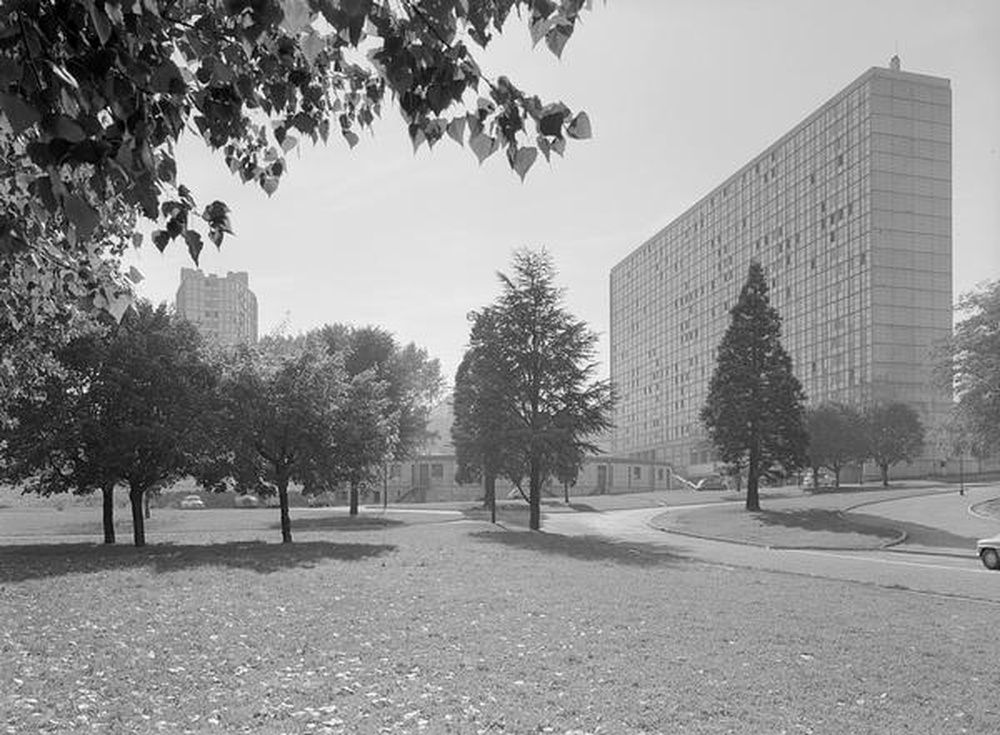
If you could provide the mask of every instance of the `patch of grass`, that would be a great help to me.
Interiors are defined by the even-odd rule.
[[[899,535],[898,530],[886,526],[884,521],[879,524],[829,509],[819,508],[789,508],[777,510],[765,509],[758,512],[748,512],[738,503],[663,514],[654,521],[660,526],[699,535],[769,546],[830,548],[850,549],[855,548],[875,548]]]
[[[0,638],[0,732],[211,733],[566,733],[611,734],[774,732],[910,732],[917,721],[922,732],[994,733],[999,714],[991,674],[1000,646],[992,635],[996,606],[825,580],[687,563],[633,546],[507,530],[466,522],[391,526],[347,535],[338,530],[300,532],[291,548],[274,543],[209,544],[211,533],[177,535],[177,544],[133,550],[78,545],[5,549],[0,556],[3,632]]]

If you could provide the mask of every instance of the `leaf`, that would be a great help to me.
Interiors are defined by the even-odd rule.
[[[547,138],[538,135],[537,139],[537,145],[539,149],[545,157],[546,161],[550,161],[550,154],[551,146]]]
[[[566,128],[566,135],[577,140],[585,140],[590,137],[590,119],[585,111],[577,114]]]
[[[447,126],[446,131],[450,137],[461,145],[464,145],[464,136],[466,121],[465,117],[457,117],[450,121]]]
[[[512,167],[518,174],[523,182],[526,174],[532,166],[537,158],[538,150],[533,147],[525,147],[518,150],[512,163]]]
[[[281,140],[280,144],[283,151],[287,153],[298,145],[298,138],[290,134],[288,134]]]
[[[481,165],[496,149],[498,145],[495,138],[482,133],[470,137],[469,144]]]
[[[277,190],[279,183],[279,179],[272,176],[264,176],[261,180],[260,184],[269,197]]]
[[[134,284],[140,284],[144,279],[144,275],[134,266],[130,266],[129,271],[127,275],[128,279]]]
[[[60,65],[50,61],[49,64],[54,74],[62,81],[66,84],[75,89],[79,89],[79,83],[67,69]]]
[[[79,236],[86,238],[91,234],[100,222],[100,217],[97,211],[85,201],[76,195],[67,195],[63,202],[63,210],[66,217],[74,226]]]
[[[342,134],[345,139],[348,143],[350,148],[354,148],[359,141],[359,136],[350,130],[346,129],[342,130]]]
[[[21,98],[4,93],[0,93],[0,105],[12,128],[15,135],[18,135],[34,125],[41,120],[41,115],[38,110],[28,104]]]
[[[151,236],[151,238],[156,248],[162,253],[168,244],[170,239],[168,233],[164,230],[154,230]]]
[[[586,113],[581,111],[573,119],[567,127],[567,135],[575,139],[590,139],[592,134],[589,118]]]
[[[87,3],[93,25],[102,46],[106,45],[111,35],[112,30],[110,20],[103,10],[97,7],[94,2]]]
[[[292,35],[296,35],[305,28],[312,22],[312,14],[307,0],[281,0],[280,4],[283,16],[280,26],[287,32]]]
[[[568,22],[563,22],[558,24],[546,33],[545,38],[548,48],[559,58],[561,58],[561,54],[565,45],[573,33],[574,25]]]
[[[186,230],[183,235],[190,255],[195,264],[198,265],[199,255],[203,248],[203,241],[201,235],[197,231],[191,230]]]

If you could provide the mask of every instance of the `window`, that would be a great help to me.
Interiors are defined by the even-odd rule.
[[[443,464],[435,463],[431,465],[431,478],[443,478]]]
[[[632,473],[633,479],[637,480],[641,479],[641,467],[637,466],[632,466]]]

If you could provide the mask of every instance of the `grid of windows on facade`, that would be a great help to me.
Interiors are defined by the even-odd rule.
[[[620,397],[614,451],[630,455],[656,448],[657,457],[684,466],[712,460],[698,417],[715,363],[715,353],[753,258],[764,266],[772,303],[783,319],[783,342],[810,400],[864,401],[873,381],[872,249],[888,228],[883,224],[872,232],[873,175],[889,167],[900,168],[896,160],[873,159],[873,146],[894,145],[912,156],[915,152],[950,161],[950,149],[936,148],[929,128],[916,139],[919,151],[901,144],[894,128],[872,112],[873,100],[879,111],[896,109],[894,91],[911,99],[904,113],[928,120],[949,120],[950,98],[922,94],[919,102],[913,85],[897,89],[872,84],[874,77],[865,75],[619,263],[611,273],[611,373]],[[888,202],[890,208],[913,209],[913,200]],[[936,172],[950,177],[950,166]],[[912,197],[912,182],[905,182]]]
[[[223,279],[215,275],[203,275],[200,270],[184,268],[181,274],[181,284],[177,293],[177,312],[195,324],[206,339],[222,345],[232,345],[242,342],[255,342],[257,335],[257,307],[255,295],[248,289],[248,277],[246,273],[229,273]]]

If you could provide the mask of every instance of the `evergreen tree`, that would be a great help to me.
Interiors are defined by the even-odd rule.
[[[548,254],[523,249],[515,254],[512,275],[499,274],[503,292],[489,310],[495,323],[480,346],[497,362],[496,371],[503,431],[503,475],[516,484],[528,480],[529,525],[532,530],[540,529],[540,502],[543,483],[556,474],[570,452],[591,453],[597,448],[588,440],[609,428],[614,397],[608,381],[594,381],[596,334],[562,307],[562,291],[555,286],[555,269]]]
[[[747,478],[746,509],[753,511],[759,510],[759,482],[762,477],[781,476],[799,469],[805,458],[807,439],[804,417],[804,395],[800,384],[793,372],[791,360],[780,341],[781,320],[777,312],[769,303],[767,284],[762,266],[756,260],[750,264],[748,276],[736,304],[730,311],[731,322],[718,349],[717,363],[709,385],[709,393],[700,416],[721,459],[734,468],[746,468]]]

